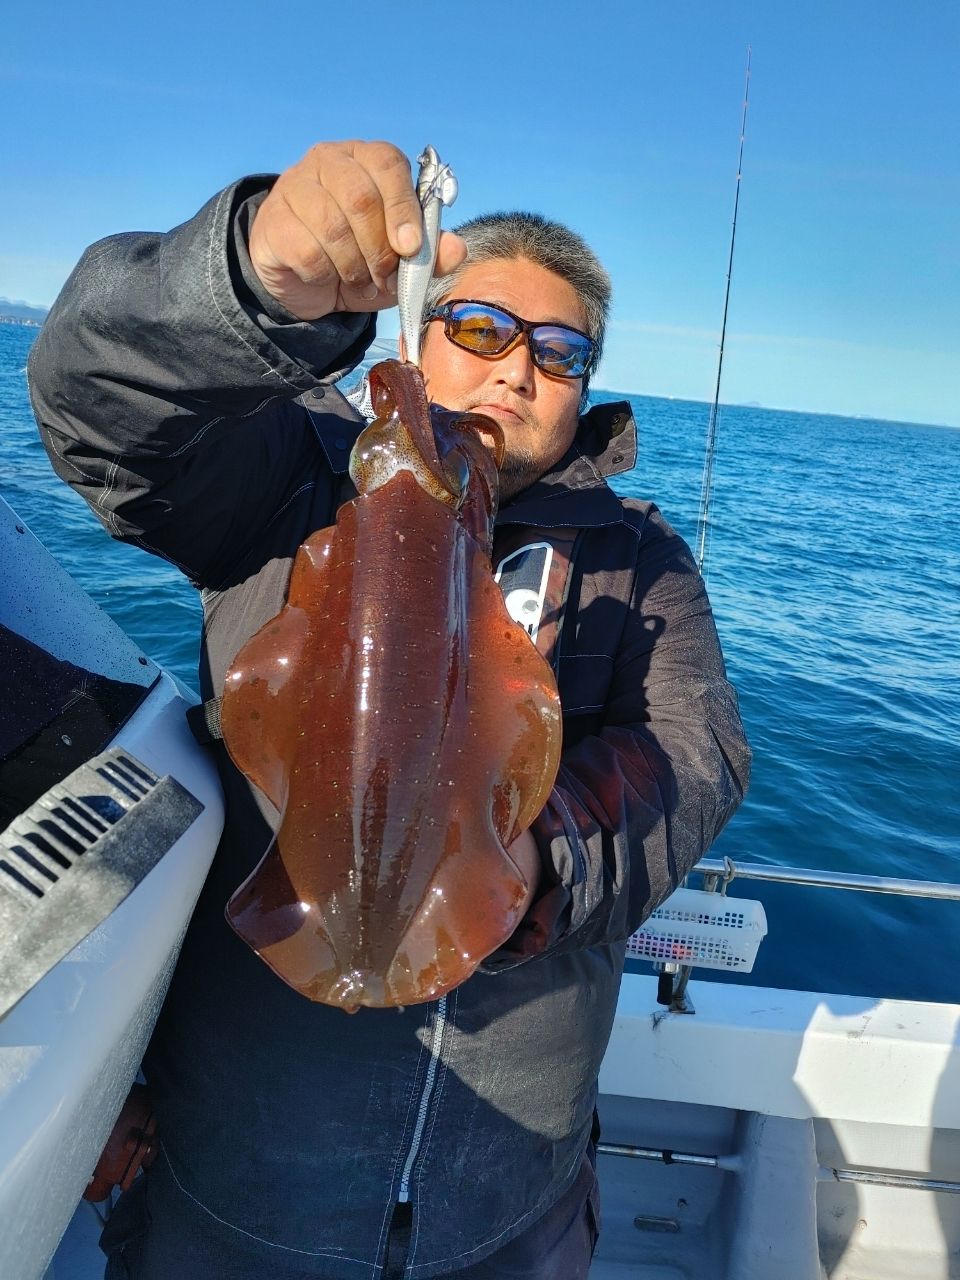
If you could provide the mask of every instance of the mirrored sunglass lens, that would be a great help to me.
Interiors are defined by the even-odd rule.
[[[452,308],[450,314],[450,337],[462,347],[484,354],[496,354],[503,350],[517,333],[517,327],[511,318],[493,309],[461,304]]]
[[[532,346],[537,363],[547,372],[560,376],[576,377],[583,374],[590,360],[592,345],[587,338],[568,330],[543,326],[538,328],[532,336]]]

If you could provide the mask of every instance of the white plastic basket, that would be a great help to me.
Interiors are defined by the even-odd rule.
[[[627,942],[627,957],[662,964],[675,964],[748,973],[752,970],[760,944],[768,931],[764,907],[758,901],[733,898],[712,892],[679,888],[656,910]]]

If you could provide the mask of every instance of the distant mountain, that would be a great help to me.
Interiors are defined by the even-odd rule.
[[[21,320],[27,320],[39,323],[45,319],[48,313],[48,308],[33,306],[22,301],[16,301],[0,296],[0,317],[6,317]]]

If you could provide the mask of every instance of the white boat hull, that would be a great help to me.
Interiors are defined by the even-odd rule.
[[[172,678],[165,674],[114,740],[161,777],[170,773],[204,805],[203,812],[118,908],[62,960],[0,1020],[0,1275],[5,1280],[37,1280],[44,1272],[88,1182],[136,1074],[165,993],[189,918],[216,848],[223,822],[222,798],[214,764],[193,740],[184,717],[187,704]]]

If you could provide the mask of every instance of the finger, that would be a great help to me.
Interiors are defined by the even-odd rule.
[[[365,265],[367,282],[374,281],[379,292],[397,266],[398,258],[388,239],[383,195],[374,177],[359,160],[343,151],[325,153],[318,171],[318,178],[326,192],[335,200]],[[345,284],[353,289],[363,286],[359,274],[344,277]]]
[[[419,249],[422,239],[422,213],[407,158],[399,149],[386,142],[362,142],[354,144],[354,157],[369,174],[379,189],[384,212],[386,233],[390,246],[398,256],[409,256]]]
[[[302,171],[292,176],[283,189],[283,195],[290,213],[315,241],[318,248],[333,264],[340,281],[354,291],[370,290],[371,296],[378,291],[378,285],[373,282],[369,266],[357,240],[349,215],[341,205],[340,199],[346,200],[342,184],[334,179],[332,191],[321,176]]]
[[[329,312],[334,306],[340,281],[339,275],[333,263],[313,236],[289,208],[281,193],[271,204],[265,202],[258,214],[251,235],[250,250],[251,260],[262,282],[269,292],[301,319],[311,319]]]
[[[270,254],[276,267],[286,269],[305,283],[324,287],[339,284],[340,276],[334,263],[316,236],[304,223],[292,205],[286,192],[280,192],[277,199],[269,208],[265,205],[256,229],[261,238],[260,255]]]
[[[369,288],[361,292],[353,290],[346,286],[341,286],[336,309],[355,313],[378,311],[391,308],[397,306],[397,297],[395,289],[391,290],[385,287],[371,297]]]
[[[445,276],[456,270],[466,261],[468,254],[466,242],[458,235],[452,232],[445,231],[441,233],[438,245],[437,260],[434,275],[439,276]]]
[[[262,233],[259,274],[264,285],[297,317],[308,321],[338,310],[361,313],[385,309],[396,305],[396,290],[365,285],[359,290],[345,285],[336,266],[309,231],[293,214],[288,212],[288,216],[272,225],[268,223]]]
[[[341,289],[338,309],[367,311],[382,310],[396,305],[398,276],[395,269],[382,284],[379,292],[371,299],[369,292],[360,294],[347,287]],[[441,232],[435,275],[442,276],[452,273],[466,260],[468,253],[465,241],[455,233]]]

